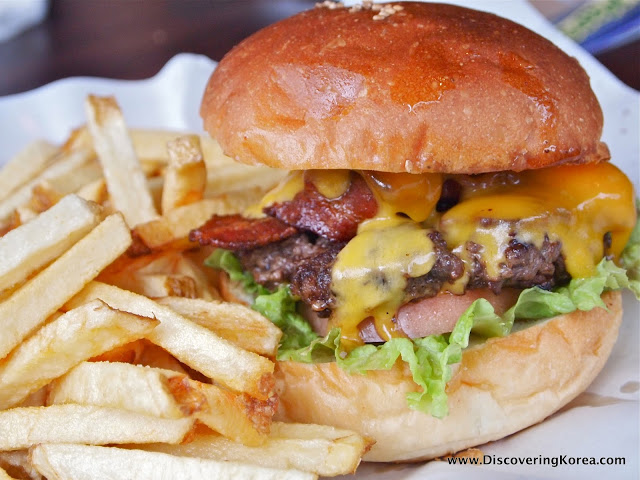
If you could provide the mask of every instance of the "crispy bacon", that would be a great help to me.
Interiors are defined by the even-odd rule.
[[[299,229],[309,231],[329,239],[342,242],[350,240],[356,235],[358,226],[363,220],[371,218],[377,213],[378,206],[376,200],[363,179],[359,175],[352,173],[352,180],[348,190],[338,198],[328,199],[320,194],[312,182],[306,181],[304,190],[298,193],[291,201],[275,204],[266,208],[265,213]]]
[[[273,217],[268,217],[256,219],[249,219],[237,214],[222,216],[214,215],[202,226],[190,232],[189,237],[190,241],[196,241],[203,245],[208,245],[235,250],[248,250],[267,245],[287,238],[297,233],[295,228]]]

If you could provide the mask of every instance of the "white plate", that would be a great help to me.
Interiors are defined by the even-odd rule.
[[[363,465],[356,478],[377,479],[462,478],[471,474],[478,479],[545,478],[637,478],[639,443],[639,334],[640,304],[625,295],[625,316],[621,334],[612,356],[601,374],[575,405],[584,404],[555,415],[543,423],[498,442],[481,447],[484,454],[526,460],[536,465],[485,465],[477,467],[449,466],[444,461],[415,466],[381,465]],[[67,137],[71,129],[85,123],[83,101],[87,94],[115,94],[130,126],[201,132],[198,110],[202,92],[215,63],[202,56],[182,54],[175,57],[153,78],[140,81],[127,81],[87,78],[64,79],[26,93],[0,98],[0,165],[30,141],[40,137],[59,143]],[[614,162],[629,175],[638,190],[640,148],[638,134],[640,130],[639,94],[623,84],[587,53],[552,27],[536,10],[523,1],[483,2],[481,8],[515,20],[538,32],[578,59],[590,75],[593,88],[602,105],[605,117],[604,139],[609,145]],[[625,466],[539,465],[543,457],[560,459],[571,457],[625,457]],[[459,2],[480,8],[477,2]],[[428,432],[411,432],[416,435],[428,435]]]

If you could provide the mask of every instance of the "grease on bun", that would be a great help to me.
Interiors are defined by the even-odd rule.
[[[548,41],[520,25],[488,13],[445,4],[401,3],[402,9],[387,18],[373,21],[371,10],[315,8],[265,28],[239,44],[220,63],[209,81],[200,111],[206,128],[220,143],[226,153],[241,162],[290,169],[328,169],[343,168],[415,173],[430,172],[468,173],[539,168],[560,163],[587,163],[609,158],[608,148],[600,141],[603,119],[601,109],[590,87],[588,76],[577,62]]]

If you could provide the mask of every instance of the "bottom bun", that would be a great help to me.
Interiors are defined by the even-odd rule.
[[[587,388],[603,367],[615,343],[622,316],[621,296],[619,292],[610,292],[602,296],[609,311],[597,308],[587,312],[578,311],[540,322],[502,338],[493,338],[465,350],[447,387],[450,413],[442,420],[407,408],[405,394],[418,388],[412,381],[407,366],[398,362],[392,370],[370,372],[366,375],[349,375],[332,363],[310,365],[292,362],[280,362],[276,369],[277,386],[280,397],[279,420],[325,424],[356,431],[377,441],[364,460],[381,462],[426,460],[499,439],[539,422],[566,404]]]

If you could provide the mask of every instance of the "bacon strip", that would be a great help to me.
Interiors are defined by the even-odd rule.
[[[358,226],[362,221],[373,217],[377,212],[378,206],[375,198],[362,177],[356,174],[352,174],[352,179],[349,189],[340,197],[333,199],[328,199],[320,194],[312,182],[306,181],[304,190],[298,193],[291,201],[275,204],[264,209],[265,213],[299,229],[309,231],[329,239],[342,242],[348,241],[356,235]]]
[[[275,218],[270,217],[251,219],[236,214],[223,216],[214,215],[202,226],[190,232],[189,241],[198,242],[202,245],[209,245],[232,250],[248,250],[267,245],[287,238],[297,233],[295,228]]]

